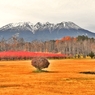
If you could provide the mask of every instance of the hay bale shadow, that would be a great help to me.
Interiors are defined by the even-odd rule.
[[[79,72],[82,74],[90,74],[95,75],[95,72],[91,71],[86,71],[84,72]]]

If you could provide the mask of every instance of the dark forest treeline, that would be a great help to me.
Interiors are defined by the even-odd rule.
[[[79,55],[80,54],[85,55],[85,56],[92,52],[94,52],[95,54],[95,39],[93,38],[89,38],[86,36],[81,36],[75,37],[77,38],[66,36],[68,37],[63,37],[62,39],[58,40],[42,41],[35,40],[30,42],[23,41],[25,40],[22,38],[13,37],[7,40],[4,39],[4,37],[1,41],[0,39],[0,51],[11,51],[9,50],[18,51],[25,51],[40,52],[46,52],[61,53],[70,55],[74,55],[73,56],[77,54]]]

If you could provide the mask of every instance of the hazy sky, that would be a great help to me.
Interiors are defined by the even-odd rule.
[[[55,24],[64,21],[71,21],[75,23],[81,27],[85,29],[89,30],[93,32],[95,32],[95,0],[0,0],[0,27],[5,25],[9,23],[26,22],[30,22],[34,24],[38,22],[40,22],[44,23],[48,21],[48,22],[55,23]]]

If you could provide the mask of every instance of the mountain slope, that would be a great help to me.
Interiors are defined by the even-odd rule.
[[[59,39],[65,36],[70,36],[75,37],[79,35],[84,35],[90,37],[95,37],[95,33],[93,33],[87,30],[83,29],[77,25],[72,22],[63,22],[55,24],[54,24],[47,22],[44,24],[43,24],[39,22],[37,24],[33,25],[32,23],[28,22],[22,22],[18,23],[14,23],[16,24],[11,23],[4,26],[0,28],[0,38],[3,38],[8,39],[12,37],[13,36],[15,36],[21,38],[25,38],[23,39],[27,41],[40,40],[44,40],[42,41],[48,40],[52,40]]]

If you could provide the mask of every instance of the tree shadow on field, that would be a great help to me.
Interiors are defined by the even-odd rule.
[[[91,71],[87,71],[83,72],[79,72],[79,73],[84,74],[88,74],[95,75],[95,72]]]
[[[50,71],[47,73],[61,73],[58,71]]]
[[[4,67],[6,65],[0,65],[0,67]]]
[[[31,71],[34,73],[60,73],[57,71],[50,71],[44,70],[38,71],[40,70]]]
[[[8,85],[4,84],[2,85],[0,85],[0,88],[4,88],[15,87],[19,87],[21,85],[13,84],[6,84]]]

